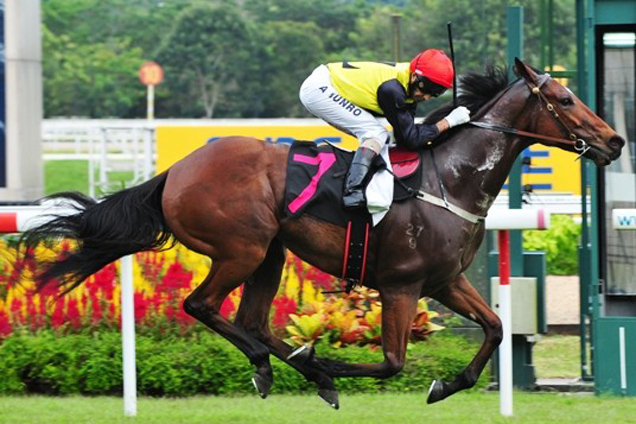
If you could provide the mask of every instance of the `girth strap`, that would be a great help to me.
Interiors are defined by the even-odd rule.
[[[463,209],[449,202],[434,195],[419,190],[415,197],[418,199],[432,204],[445,209],[462,218],[474,224],[480,223],[485,221],[485,217],[474,214]]]

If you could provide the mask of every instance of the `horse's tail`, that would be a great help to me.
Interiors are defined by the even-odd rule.
[[[172,233],[166,222],[162,211],[161,200],[167,176],[165,172],[137,186],[114,193],[99,202],[78,192],[65,192],[52,195],[47,199],[60,199],[64,201],[70,201],[78,211],[72,215],[56,214],[48,221],[23,233],[18,241],[18,258],[28,256],[40,243],[49,246],[59,242],[61,238],[74,240],[77,244],[69,253],[61,255],[56,259],[43,263],[35,273],[35,279],[38,291],[53,281],[63,288],[65,293],[80,285],[85,279],[116,259],[139,251],[163,248],[172,238]]]

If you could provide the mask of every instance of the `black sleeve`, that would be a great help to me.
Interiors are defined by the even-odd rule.
[[[396,78],[385,82],[378,87],[377,95],[378,103],[388,121],[393,126],[394,136],[399,146],[414,150],[427,147],[427,142],[435,138],[439,135],[439,131],[436,125],[426,124],[415,124],[414,120],[416,105],[415,103],[406,103],[406,91]]]

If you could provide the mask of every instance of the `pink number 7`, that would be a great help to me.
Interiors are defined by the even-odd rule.
[[[318,183],[322,177],[333,165],[336,161],[335,153],[320,153],[315,157],[298,154],[294,154],[293,161],[311,165],[318,166],[318,171],[312,178],[308,186],[288,205],[289,209],[292,213],[296,213],[316,192]]]

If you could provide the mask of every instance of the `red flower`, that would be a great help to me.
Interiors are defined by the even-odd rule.
[[[146,298],[142,293],[137,292],[134,294],[135,316],[135,322],[141,322],[145,318],[148,312],[150,304]]]
[[[13,330],[8,316],[3,310],[0,310],[0,337],[5,337],[11,334]]]
[[[22,303],[18,298],[14,298],[11,304],[10,309],[12,317],[14,323],[24,323],[24,318],[22,314]]]
[[[191,284],[193,273],[184,269],[181,263],[177,261],[170,265],[160,284],[157,288],[157,290],[169,293],[174,293],[178,290],[191,287]]]
[[[71,325],[75,330],[79,330],[82,324],[81,321],[81,315],[79,311],[78,305],[78,301],[74,298],[70,298],[68,303],[67,314],[67,318]]]
[[[231,299],[229,295],[224,301],[221,307],[219,313],[220,311],[221,316],[227,319],[231,317],[231,315],[235,312],[235,308],[234,304]]]
[[[297,304],[294,299],[289,297],[285,295],[282,295],[275,298],[273,302],[274,309],[274,313],[272,319],[272,324],[275,328],[280,329],[284,329],[289,320],[289,315],[297,312]]]
[[[61,296],[56,302],[54,311],[51,317],[51,324],[54,329],[61,327],[65,322],[64,309],[66,298]]]
[[[100,302],[95,293],[92,293],[91,295],[92,317],[92,322],[93,324],[97,324],[102,320],[103,316],[102,310]]]

